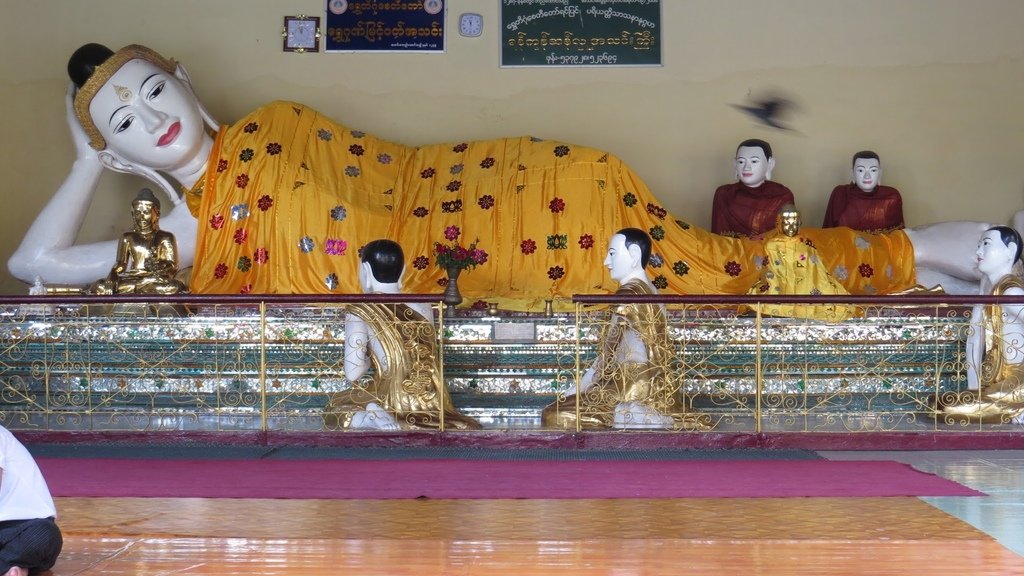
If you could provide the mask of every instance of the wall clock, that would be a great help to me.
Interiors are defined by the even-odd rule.
[[[481,15],[476,13],[462,13],[459,18],[459,34],[465,37],[477,37],[481,35],[483,30],[483,19]]]
[[[283,50],[301,53],[309,51],[318,52],[321,33],[319,25],[320,17],[308,17],[304,15],[298,16],[288,16],[284,17],[283,44]]]

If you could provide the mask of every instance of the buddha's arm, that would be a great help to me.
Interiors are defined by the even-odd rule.
[[[132,240],[130,236],[126,234],[118,242],[115,258],[115,262],[110,272],[110,277],[115,277],[124,273],[130,266],[132,258]]]
[[[1024,362],[1024,305],[1008,304],[1002,306],[1003,346],[1003,352],[1008,363],[1017,364]],[[1024,295],[1024,290],[1016,288],[1010,288],[1004,294],[1008,296],[1019,296]]]
[[[192,266],[195,256],[198,231],[198,222],[184,203],[173,208],[168,215],[161,218],[159,228],[172,234],[175,268],[178,269]]]
[[[25,282],[32,283],[38,278],[45,283],[72,284],[85,284],[106,275],[112,265],[116,247],[115,240],[75,246],[75,241],[95,193],[103,169],[94,150],[89,147],[88,140],[74,116],[70,90],[68,100],[68,120],[77,151],[77,158],[64,182],[36,218],[25,235],[20,245],[8,261],[8,267],[12,275]]]
[[[178,259],[175,238],[170,234],[161,232],[155,253],[155,257],[148,262],[146,268],[155,272],[174,274],[178,268]]]
[[[595,377],[606,368],[609,362],[614,362],[621,337],[623,328],[620,324],[623,320],[618,314],[612,314],[608,325],[602,333],[598,349],[598,354],[594,361],[581,377],[579,385],[579,391],[585,391],[595,383]],[[570,395],[577,392],[573,387],[565,394]]]
[[[347,380],[354,382],[364,375],[370,367],[369,348],[369,333],[367,325],[362,319],[353,314],[347,314],[345,318],[345,353],[344,364],[345,376]]]

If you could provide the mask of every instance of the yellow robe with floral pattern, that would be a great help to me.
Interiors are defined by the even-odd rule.
[[[477,239],[489,261],[461,275],[458,285],[468,304],[486,300],[508,309],[540,309],[544,300],[582,293],[612,293],[616,289],[602,264],[607,240],[622,227],[635,227],[647,231],[655,241],[649,273],[662,294],[742,294],[756,281],[765,262],[763,242],[721,237],[672,217],[621,159],[593,148],[527,137],[409,147],[392,143],[340,125],[299,103],[275,102],[218,132],[206,175],[187,196],[200,227],[190,289],[196,293],[358,293],[358,249],[371,239],[388,238],[401,243],[406,256],[405,291],[419,293],[441,292],[446,279],[434,260],[434,242],[446,243],[445,230],[457,231],[463,247]],[[801,234],[813,240],[828,271],[853,294],[885,294],[914,285],[913,246],[901,231],[876,235],[843,228],[803,229]]]
[[[766,240],[765,245],[767,260],[760,279],[747,293],[755,295],[793,295],[838,296],[848,295],[846,289],[835,280],[824,267],[816,249],[806,239],[778,234]],[[838,322],[858,314],[856,307],[832,303],[818,304],[777,304],[768,302],[761,304],[760,309],[763,314],[786,317],[815,319]]]

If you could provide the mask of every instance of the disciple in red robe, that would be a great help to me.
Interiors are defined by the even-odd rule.
[[[865,192],[852,183],[835,187],[831,194],[824,218],[822,228],[845,226],[857,230],[872,232],[883,232],[904,228],[902,201],[899,191],[895,188],[879,185],[871,192]]]
[[[757,187],[749,187],[740,182],[720,186],[715,192],[713,203],[711,229],[713,233],[734,237],[752,238],[774,230],[778,214],[783,205],[795,203],[792,192],[786,187],[773,181],[766,181]]]

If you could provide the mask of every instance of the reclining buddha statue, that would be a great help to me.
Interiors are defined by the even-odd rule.
[[[132,45],[113,51],[99,44],[86,44],[70,57],[67,111],[78,156],[67,177],[33,223],[7,265],[14,276],[28,283],[85,284],[107,273],[113,264],[113,242],[76,245],[75,240],[105,169],[145,176],[165,191],[175,204],[161,224],[177,238],[181,267],[193,266],[189,288],[192,293],[358,293],[359,248],[375,238],[388,237],[400,243],[411,264],[404,289],[417,293],[440,292],[444,272],[433,264],[433,247],[453,225],[491,256],[488,262],[460,279],[460,290],[469,302],[484,298],[506,309],[540,309],[546,300],[581,293],[614,293],[617,284],[605,276],[599,242],[623,228],[639,228],[653,239],[651,281],[665,294],[742,294],[758,279],[765,255],[763,241],[719,236],[669,214],[636,173],[614,155],[587,147],[529,137],[407,147],[340,124],[301,104],[275,101],[226,126],[217,123],[198,100],[183,66],[144,46]],[[951,222],[884,234],[866,234],[846,228],[804,229],[801,234],[814,242],[828,271],[852,294],[886,294],[911,287],[924,269],[977,282],[967,238],[976,238],[989,224]]]

